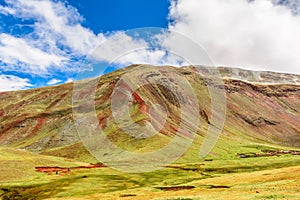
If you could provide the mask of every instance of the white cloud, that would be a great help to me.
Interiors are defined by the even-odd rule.
[[[30,71],[34,73],[45,73],[48,66],[61,66],[65,60],[65,58],[61,56],[47,53],[39,49],[34,47],[28,43],[25,39],[19,38],[6,34],[0,34],[0,52],[1,58],[0,56],[1,61],[12,66],[14,66],[19,70],[26,71]],[[26,65],[20,65],[20,63],[26,63]],[[30,65],[30,69],[28,69],[29,67]]]
[[[74,81],[74,79],[72,78],[68,78],[65,82],[65,83],[69,83]]]
[[[170,10],[170,16],[174,21],[169,28],[187,35],[205,48],[217,65],[238,66],[253,69],[258,69],[300,73],[300,61],[299,57],[300,47],[300,16],[292,15],[289,9],[283,6],[274,6],[270,0],[254,0],[250,4],[248,0],[211,0],[207,1],[201,0],[173,0]]]
[[[14,14],[14,12],[11,8],[0,5],[0,13],[4,14],[5,15]]]
[[[13,6],[15,10],[15,12],[24,18],[33,18],[37,20],[37,23],[35,23],[36,32],[42,35],[46,33],[50,34],[46,37],[54,37],[55,41],[59,43],[58,39],[61,39],[61,43],[72,49],[75,53],[84,54],[84,55],[88,53],[100,43],[104,36],[101,33],[98,37],[90,30],[84,27],[80,24],[83,20],[79,13],[74,7],[68,6],[61,2],[55,2],[48,0],[42,0],[44,1],[36,0],[16,0],[8,2],[13,2]]]
[[[137,50],[142,48],[146,48],[149,46],[148,45],[145,41],[141,40],[135,40],[131,37],[127,35],[123,32],[117,32],[107,37],[105,41],[98,48],[94,50],[90,56],[92,58],[101,61],[110,62],[119,57],[123,54],[130,51],[131,53],[133,50]]]
[[[166,54],[165,51],[159,50],[147,50],[147,48],[143,49],[138,49],[130,51],[120,57],[117,61],[118,62],[125,65],[128,64],[132,64],[136,63],[141,64],[151,64],[155,65],[160,64],[163,62],[163,58],[165,55]]]
[[[116,32],[105,39],[107,40],[94,50],[90,56],[90,58],[108,63],[112,62],[120,64],[124,66],[131,64],[141,64],[164,65],[179,65],[182,61],[182,59],[175,55],[166,52],[167,49],[155,48],[153,50],[153,45],[152,45],[145,41],[145,38],[134,38],[130,36],[123,32]],[[136,30],[137,35],[141,34],[144,35],[144,31],[151,31],[151,29],[140,30]],[[158,29],[153,29],[154,33]],[[155,40],[154,38],[152,42]]]
[[[26,89],[32,86],[32,85],[29,80],[29,79],[17,77],[18,76],[8,75],[0,74],[0,91],[8,91],[15,90]]]
[[[53,85],[63,82],[61,80],[57,79],[52,79],[46,83],[48,84],[46,85]]]
[[[82,26],[81,23],[83,19],[74,7],[69,6],[59,1],[43,0],[6,0],[7,7],[0,7],[0,13],[25,20],[33,20],[34,23],[31,26],[34,30],[30,33],[16,37],[3,32],[0,36],[0,46],[1,50],[0,59],[4,65],[8,70],[20,70],[37,74],[46,74],[57,70],[64,71],[72,70],[73,71],[77,70],[77,65],[75,59],[85,56],[105,39],[103,34],[96,35],[89,29]]]

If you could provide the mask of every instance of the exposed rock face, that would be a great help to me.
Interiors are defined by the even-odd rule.
[[[255,118],[255,117],[250,118],[246,116],[239,114],[236,115],[238,116],[242,119],[247,123],[254,126],[258,127],[262,127],[268,125],[276,125],[280,123],[272,120],[269,120],[265,119],[262,117]]]
[[[220,91],[225,91],[227,96],[227,115],[224,130],[233,137],[237,137],[237,131],[241,135],[250,136],[255,139],[292,146],[300,146],[300,76],[296,75],[267,72],[253,72],[245,70],[226,68],[220,68],[220,73],[223,78],[224,85],[216,84],[213,79],[213,75],[205,75],[205,68],[200,67],[204,74],[197,74],[194,67],[185,67],[181,68],[165,67],[163,72],[168,74],[168,70],[174,71],[185,79],[189,81],[198,99],[200,126],[207,127],[211,125],[211,98],[207,87],[213,87]],[[53,87],[49,87],[23,91],[0,93],[0,145],[12,146],[41,152],[59,147],[63,149],[80,142],[72,116],[72,83]],[[182,95],[181,89],[176,83],[175,78],[169,77],[167,81],[160,78],[157,68],[153,67],[153,73],[148,73],[141,77],[132,77],[137,80],[142,79],[147,84],[135,91],[127,90],[133,99],[131,103],[134,121],[142,125],[148,125],[151,121],[149,117],[152,104],[161,104],[167,112],[167,119],[160,132],[164,135],[171,136],[176,132],[181,121],[179,109],[181,104],[190,104],[189,98]],[[135,66],[130,67],[105,75],[100,78],[95,95],[95,105],[97,117],[101,128],[108,132],[110,139],[119,143],[123,137],[120,130],[114,123],[110,106],[110,99],[113,92],[123,75]],[[156,113],[157,119],[153,124],[154,128],[161,126],[158,113]],[[189,120],[185,119],[184,125],[188,133]],[[157,84],[153,84],[153,80],[157,80]],[[200,130],[197,134],[204,135]],[[165,88],[166,82],[170,85]],[[139,110],[134,110],[136,105]],[[83,99],[85,94],[81,94]]]
[[[300,75],[283,73],[280,73],[268,71],[254,71],[243,69],[238,68],[222,67],[218,67],[218,71],[217,69],[213,74],[217,74],[224,78],[226,78],[236,80],[241,80],[245,82],[255,83],[272,84],[300,84]],[[189,70],[190,69],[196,68],[204,74],[207,74],[207,67],[202,66],[198,66],[194,67],[191,66],[187,67],[182,67]],[[210,73],[214,72],[215,71],[211,71]]]

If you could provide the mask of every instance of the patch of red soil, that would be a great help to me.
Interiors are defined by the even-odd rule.
[[[59,166],[51,167],[47,166],[43,167],[35,167],[35,170],[38,172],[43,172],[47,173],[56,172],[69,172],[73,170],[84,169],[100,168],[107,167],[104,164],[100,163],[96,164],[91,164],[86,166],[70,167],[66,168],[68,167],[57,167]]]
[[[2,130],[0,131],[3,133],[4,133],[12,128],[16,127],[18,124],[22,124],[25,120],[25,116],[21,116],[16,119],[16,120],[6,124]]]
[[[141,97],[136,91],[133,91],[133,90],[129,85],[124,82],[120,83],[121,87],[130,92],[133,98],[134,102],[135,103],[139,104],[139,110],[144,113],[147,114],[149,114],[149,108],[146,104],[145,102]]]
[[[102,116],[98,118],[100,128],[103,129],[105,128],[107,120],[107,116]]]
[[[46,118],[44,117],[40,118],[37,119],[37,124],[33,129],[31,132],[33,134],[38,132],[42,127],[45,123],[46,122]]]

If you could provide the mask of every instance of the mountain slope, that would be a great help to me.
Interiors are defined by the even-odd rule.
[[[198,99],[200,123],[199,136],[203,139],[205,132],[210,125],[211,115],[211,98],[207,86],[226,92],[227,108],[226,120],[222,134],[222,138],[235,138],[233,142],[242,140],[268,144],[275,144],[290,147],[300,147],[300,93],[299,76],[266,72],[252,72],[238,69],[220,68],[220,73],[223,78],[224,86],[215,85],[213,78],[196,73],[194,67],[175,68],[171,67],[164,67],[165,73],[171,71],[183,77],[190,82]],[[76,131],[72,113],[72,95],[73,85],[69,83],[64,85],[12,92],[5,92],[0,94],[0,144],[4,146],[20,148],[52,155],[57,155],[82,160],[91,157],[82,145]],[[149,151],[149,145],[142,141],[133,141],[126,143],[128,139],[123,130],[117,127],[112,130],[116,123],[112,118],[110,99],[119,78],[133,70],[138,66],[134,65],[127,68],[119,70],[101,77],[97,86],[95,102],[97,116],[100,124],[111,140],[124,148],[132,147],[136,149]],[[136,93],[139,99],[132,102],[132,116],[134,121],[140,124],[145,124],[149,119],[148,114],[143,111],[141,107],[149,108],[153,103],[165,104],[169,112],[169,118],[157,137],[166,136],[172,137],[173,132],[177,129],[181,119],[175,107],[176,101],[172,103],[172,92],[165,96],[167,91],[162,88],[156,87],[150,87],[146,86],[140,88]],[[165,141],[152,147],[159,148],[170,141],[164,137]],[[148,68],[154,72],[162,68],[151,66],[142,66]],[[76,155],[72,154],[75,146],[78,151]],[[149,142],[154,144],[156,140],[152,138]],[[199,72],[205,68],[198,67]],[[287,83],[276,83],[283,80]],[[258,80],[252,77],[259,77]],[[246,82],[238,79],[245,79]],[[272,84],[272,80],[277,84]]]

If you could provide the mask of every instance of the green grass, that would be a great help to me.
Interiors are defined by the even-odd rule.
[[[280,146],[271,146],[260,144],[232,143],[230,149],[223,146],[230,143],[225,143],[221,139],[210,155],[205,159],[212,159],[212,161],[206,161],[198,157],[190,158],[199,154],[199,146],[196,144],[202,141],[200,135],[195,142],[183,157],[169,167],[154,172],[135,174],[130,174],[121,172],[108,168],[104,168],[85,170],[76,170],[67,175],[50,175],[43,173],[38,173],[34,171],[34,166],[56,165],[61,166],[73,166],[77,164],[61,158],[47,156],[43,156],[13,149],[1,149],[0,160],[0,165],[2,169],[6,170],[1,176],[0,188],[6,189],[2,193],[2,198],[9,198],[13,199],[20,195],[25,198],[29,197],[33,197],[37,199],[54,198],[59,198],[63,199],[70,198],[78,199],[95,196],[103,198],[125,198],[139,199],[142,194],[155,196],[159,199],[214,199],[216,195],[215,191],[220,190],[224,192],[224,196],[228,195],[225,189],[210,189],[210,185],[224,185],[224,183],[213,182],[211,183],[203,183],[200,181],[208,181],[220,177],[235,177],[236,175],[244,176],[244,174],[262,172],[269,169],[271,175],[273,170],[295,166],[300,166],[300,156],[286,155],[270,157],[240,158],[236,155],[237,153],[256,152],[266,149],[280,149]],[[287,181],[281,182],[277,181],[269,182],[260,177],[258,182],[259,188],[265,188],[264,190],[277,184],[283,188],[287,188],[294,184]],[[273,194],[269,193],[265,194],[250,194],[249,199],[261,198],[272,199],[294,198],[292,194]],[[170,192],[170,191],[165,192],[161,191],[156,187],[172,187],[183,185],[194,185],[196,189]],[[255,187],[254,184],[245,183],[234,186],[235,190],[241,194],[247,188]],[[205,190],[205,198],[194,197],[187,195],[192,191],[196,193],[199,190]],[[165,195],[179,194],[183,196],[167,197],[159,197],[160,192]],[[228,181],[228,185],[232,186],[232,182]],[[126,194],[132,194],[127,197]]]
[[[62,158],[57,157],[45,156],[40,155],[31,153],[21,150],[12,149],[0,148],[0,184],[10,184],[16,182],[16,183],[24,181],[25,184],[27,181],[34,182],[37,180],[39,181],[43,179],[43,174],[35,172],[35,167],[38,166],[64,166],[62,167],[76,166],[76,163],[68,161]]]
[[[300,156],[290,155],[286,155],[266,157],[241,158],[236,154],[243,153],[258,153],[262,150],[291,149],[291,148],[263,143],[250,142],[242,138],[238,141],[226,135],[221,136],[211,153],[205,158],[199,158],[199,149],[204,137],[198,134],[193,143],[184,155],[177,161],[166,168],[154,172],[135,174],[130,174],[117,171],[109,168],[105,168],[85,170],[76,170],[66,175],[62,175],[48,174],[35,172],[34,166],[77,166],[76,162],[69,159],[64,159],[60,157],[68,157],[74,154],[74,160],[97,162],[96,160],[90,160],[86,157],[87,153],[80,150],[86,151],[82,145],[69,146],[53,149],[44,153],[59,157],[45,156],[31,153],[21,150],[0,148],[0,168],[3,172],[0,176],[0,196],[4,199],[16,199],[21,196],[25,199],[38,199],[53,198],[64,199],[68,198],[75,199],[81,199],[96,196],[99,198],[116,199],[120,198],[125,199],[139,199],[143,194],[153,196],[157,199],[216,199],[217,195],[216,191],[223,190],[218,194],[224,196],[229,195],[227,191],[236,192],[240,194],[246,193],[253,187],[257,187],[266,189],[272,187],[277,184],[286,190],[290,187],[294,187],[294,183],[284,179],[286,181],[266,181],[263,177],[258,179],[258,185],[247,183],[242,183],[234,186],[230,180],[236,176],[246,176],[242,180],[249,178],[248,173],[253,173],[262,172],[266,170],[271,170],[271,172],[265,172],[272,174],[274,170],[287,168],[293,166],[300,166]],[[296,199],[291,193],[268,193],[264,192],[264,194],[256,193],[246,196],[249,199],[281,199],[285,198]],[[194,185],[196,189],[177,191],[162,191],[156,188],[163,187],[170,187],[183,186],[186,185]],[[229,180],[227,183],[211,182],[200,182],[217,179],[223,176],[225,180]],[[229,185],[230,189],[211,189],[211,185]],[[123,135],[119,141],[123,142],[128,139]],[[194,195],[201,195],[204,190],[205,197],[202,198]],[[139,143],[145,146],[150,141]],[[136,147],[133,146],[127,150],[135,150]],[[152,147],[148,147],[144,150],[150,151]],[[190,197],[189,192],[196,193]]]

